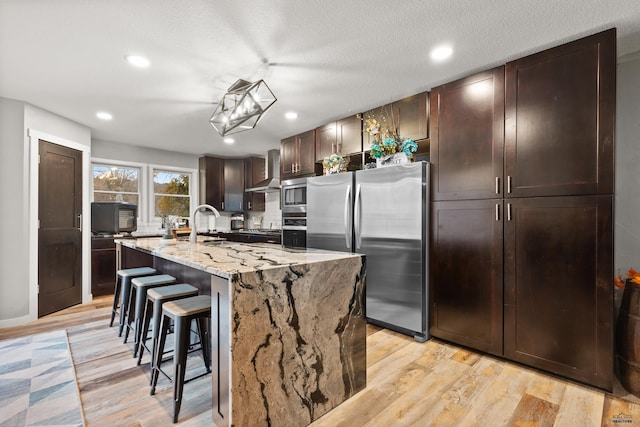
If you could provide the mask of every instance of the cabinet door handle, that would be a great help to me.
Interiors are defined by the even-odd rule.
[[[495,179],[495,194],[500,194],[500,179],[501,178],[497,177]]]
[[[78,231],[82,232],[82,214],[78,214],[77,218],[78,224]]]
[[[250,211],[251,207],[251,203],[249,200],[248,204],[248,208]]]
[[[511,190],[512,184],[512,180],[511,176],[508,176],[507,179],[507,193],[509,193],[509,194],[513,191]]]
[[[223,211],[224,209],[224,202],[225,201],[221,202],[221,207]]]
[[[291,166],[291,173],[294,173],[295,171],[295,163],[292,163]]]
[[[510,221],[512,220],[512,216],[511,205],[512,207],[511,203],[508,203],[507,206],[507,220]]]
[[[496,222],[499,222],[500,220],[499,204],[496,204],[495,207],[495,218]]]

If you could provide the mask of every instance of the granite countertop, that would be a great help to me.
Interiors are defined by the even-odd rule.
[[[211,237],[198,236],[198,241],[195,245],[183,240],[155,238],[139,238],[134,240],[124,239],[115,241],[123,246],[142,251],[172,261],[205,271],[222,277],[229,278],[235,274],[245,273],[298,265],[305,265],[320,262],[358,257],[362,255],[343,252],[337,252],[314,249],[299,249],[285,248],[278,244],[260,243],[247,243],[231,242]]]

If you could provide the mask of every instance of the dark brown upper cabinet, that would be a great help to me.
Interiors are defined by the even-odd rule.
[[[372,117],[382,126],[388,128],[391,132],[395,132],[402,138],[407,138],[419,141],[429,138],[429,92],[423,92],[367,111],[362,114],[363,125],[362,130],[362,139],[363,151],[369,151],[372,143],[373,139],[366,129],[366,122],[367,118]],[[423,141],[419,146],[419,151],[425,154],[425,147],[428,147],[428,142]]]
[[[316,128],[316,161],[321,162],[326,157],[334,153],[338,153],[346,155],[362,152],[362,121],[359,115],[353,115],[337,121],[329,123],[323,126]]]
[[[311,130],[285,139],[281,140],[280,162],[281,168],[281,177],[285,179],[301,176],[313,175],[315,172],[315,131]]]
[[[219,210],[223,211],[225,189],[224,188],[224,159],[209,156],[199,157],[199,190],[200,194],[199,199],[199,204],[209,204]]]
[[[373,140],[372,136],[368,132],[366,128],[366,122],[367,118],[371,117],[375,118],[378,122],[390,128],[397,128],[392,111],[392,104],[387,104],[367,111],[362,114],[363,125],[362,129],[363,151],[369,151]]]
[[[613,192],[616,62],[616,30],[612,29],[514,61],[506,64],[505,129],[507,197],[551,195],[604,194]]]
[[[244,185],[245,189],[254,187],[258,183],[266,179],[265,159],[258,157],[250,157],[244,159],[244,170],[245,174],[244,181]],[[265,211],[265,194],[258,192],[244,192],[244,211]]]
[[[503,198],[504,101],[504,66],[490,70],[431,89],[430,118],[431,127],[430,136],[432,171],[432,200]]]
[[[429,92],[423,92],[418,94],[401,99],[392,103],[392,111],[397,124],[397,132],[400,137],[412,139],[416,141],[429,138]]]
[[[244,209],[244,199],[245,195],[244,188],[245,171],[244,170],[244,159],[225,159],[208,156],[204,156],[199,159],[199,169],[200,203],[207,203],[221,211],[236,212],[242,212]]]

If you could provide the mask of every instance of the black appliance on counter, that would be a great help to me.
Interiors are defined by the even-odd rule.
[[[137,230],[137,205],[132,203],[120,202],[93,202],[91,205],[91,230],[93,234],[102,235],[114,235],[133,232]]]

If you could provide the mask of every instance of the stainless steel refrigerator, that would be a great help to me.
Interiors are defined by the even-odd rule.
[[[366,254],[366,316],[369,322],[414,336],[416,340],[423,341],[428,339],[428,253],[429,165],[426,161],[407,164],[311,178],[307,180],[307,247],[341,251],[350,251]]]

